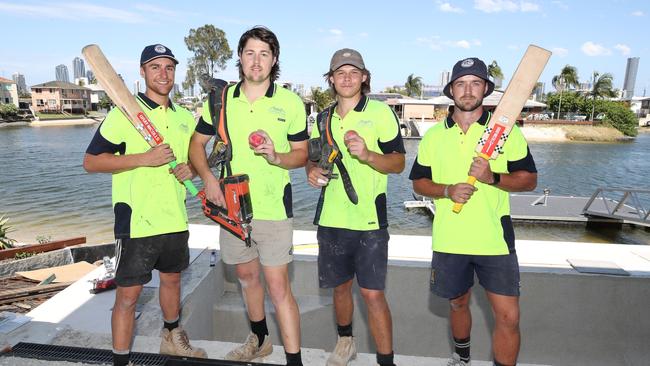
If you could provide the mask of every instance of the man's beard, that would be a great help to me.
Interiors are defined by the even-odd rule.
[[[482,106],[483,98],[477,98],[475,102],[466,106],[463,102],[461,98],[461,100],[454,100],[455,108],[457,108],[461,111],[466,112],[472,112],[476,110],[478,108]]]

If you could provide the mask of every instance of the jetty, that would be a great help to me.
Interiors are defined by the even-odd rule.
[[[542,195],[510,193],[511,216],[513,220],[524,221],[566,223],[587,223],[628,224],[650,227],[650,204],[644,204],[650,197],[650,190],[632,189],[620,189],[600,188],[594,192],[591,197],[551,195],[550,190],[545,189]],[[426,208],[433,216],[435,213],[435,205],[430,199],[414,195],[414,200],[404,202],[406,209],[419,208]]]

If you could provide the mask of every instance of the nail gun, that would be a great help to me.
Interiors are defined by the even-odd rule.
[[[226,208],[217,205],[208,200],[203,190],[197,193],[201,200],[204,214],[229,232],[238,237],[245,242],[247,246],[251,246],[251,223],[253,216],[251,200],[249,190],[249,177],[245,174],[235,174],[219,180],[224,196],[226,203]]]

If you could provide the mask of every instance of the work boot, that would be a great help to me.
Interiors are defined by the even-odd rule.
[[[162,338],[160,348],[160,353],[163,354],[181,356],[201,358],[207,358],[207,354],[204,349],[196,347],[192,347],[186,333],[180,326],[170,331],[167,328],[163,329],[161,334]]]
[[[447,366],[471,366],[471,361],[465,362],[461,360],[459,355],[458,354],[454,352],[451,357],[448,361]]]
[[[229,352],[225,357],[226,360],[239,361],[251,361],[258,358],[270,355],[273,350],[269,335],[266,335],[261,346],[259,346],[259,340],[256,334],[250,332],[245,342],[241,345]]]
[[[350,360],[356,358],[356,346],[354,341],[354,337],[350,336],[339,336],[335,347],[333,351],[327,361],[326,366],[347,366]]]

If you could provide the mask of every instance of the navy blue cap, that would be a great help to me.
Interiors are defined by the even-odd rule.
[[[170,49],[160,44],[156,44],[154,45],[150,45],[145,47],[142,52],[140,62],[141,66],[154,59],[163,57],[168,58],[172,60],[177,64],[179,63],[175,57]]]
[[[490,95],[493,91],[495,86],[493,82],[489,79],[486,65],[483,61],[474,57],[472,58],[467,58],[459,61],[454,65],[451,78],[447,85],[444,87],[443,92],[448,98],[453,99],[453,97],[450,92],[452,83],[459,78],[468,75],[474,75],[486,81],[489,87],[483,97]]]

